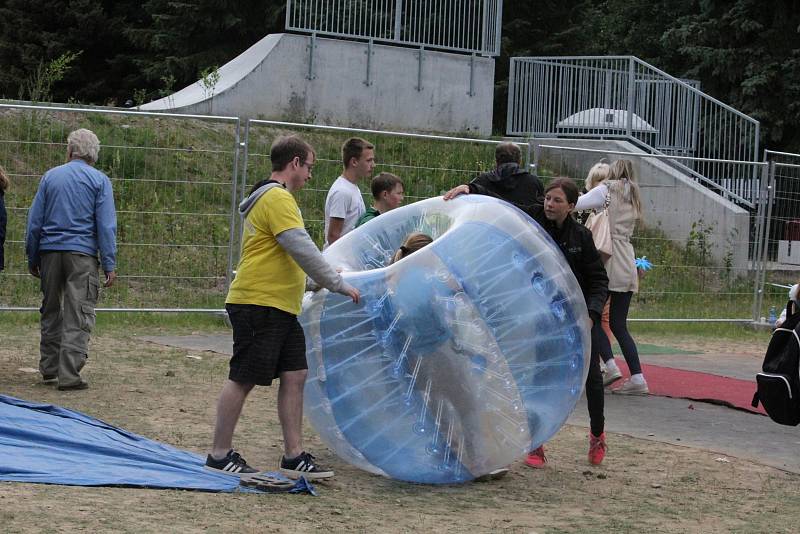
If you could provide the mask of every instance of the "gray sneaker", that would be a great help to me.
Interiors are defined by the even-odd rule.
[[[633,395],[644,396],[649,394],[649,390],[646,383],[638,384],[634,383],[629,380],[626,380],[621,387],[617,389],[612,391],[614,394],[625,395]]]
[[[622,378],[622,374],[618,367],[609,371],[608,367],[603,374],[603,387],[607,387]]]

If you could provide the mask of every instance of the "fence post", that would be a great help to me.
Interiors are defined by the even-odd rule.
[[[764,239],[764,244],[762,248],[761,262],[761,269],[759,278],[758,301],[757,305],[759,313],[763,306],[764,291],[768,257],[769,242],[771,226],[772,208],[774,202],[775,188],[775,161],[770,161],[768,165],[768,174],[766,198],[767,205],[766,210],[763,239]]]
[[[760,318],[760,296],[763,291],[763,286],[760,281],[761,273],[764,266],[761,260],[766,238],[764,231],[768,192],[767,185],[769,180],[768,176],[769,168],[767,164],[761,168],[759,186],[759,190],[757,198],[756,222],[754,234],[754,243],[752,257],[752,263],[754,279],[752,318],[754,323],[758,323]],[[767,155],[765,151],[764,157],[764,161],[767,162]]]
[[[629,66],[627,90],[627,104],[626,127],[627,134],[630,139],[632,136],[632,122],[634,110],[635,75],[635,59],[632,55],[629,59]]]
[[[394,31],[394,42],[401,42],[402,13],[403,5],[403,0],[395,0],[395,8]]]
[[[499,56],[501,52],[501,40],[502,22],[503,4],[502,0],[496,0],[497,11],[495,21],[495,38],[492,49],[493,54]]]
[[[285,28],[287,29],[291,27],[290,23],[291,19],[291,14],[292,4],[293,0],[287,0],[286,5],[285,24]]]

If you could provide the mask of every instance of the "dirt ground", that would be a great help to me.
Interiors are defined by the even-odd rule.
[[[319,496],[219,494],[184,491],[78,487],[0,483],[0,527],[4,532],[75,531],[168,532],[313,532],[415,532],[419,531],[482,532],[501,530],[509,532],[796,532],[800,511],[800,476],[730,457],[719,462],[719,454],[609,434],[610,451],[602,467],[587,464],[587,429],[566,425],[548,445],[548,468],[535,471],[518,462],[507,477],[493,482],[437,487],[401,483],[370,475],[341,462],[324,447],[310,427],[306,428],[306,448],[338,473],[331,482],[317,484]],[[38,331],[34,325],[13,326],[10,333],[4,324],[0,349],[0,392],[25,399],[54,403],[84,412],[147,437],[203,454],[210,443],[216,396],[226,375],[227,358],[217,355],[163,347],[138,340],[138,335],[191,334],[191,330],[163,330],[133,326],[100,328],[93,341],[85,376],[92,383],[89,391],[61,392],[41,384],[39,375],[19,370],[38,366]],[[275,388],[258,388],[248,401],[236,435],[237,446],[250,463],[263,469],[274,469],[282,451],[275,405]],[[707,343],[689,336],[668,340],[671,346],[709,351],[763,351],[763,343],[743,341]],[[652,337],[640,341],[663,344],[668,341]]]

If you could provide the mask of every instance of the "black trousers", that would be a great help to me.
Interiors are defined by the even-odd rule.
[[[590,424],[590,428],[593,435],[598,436],[604,431],[604,395],[603,380],[600,367],[600,354],[598,342],[603,338],[608,342],[604,332],[601,327],[600,321],[591,329],[591,354],[588,374],[585,386]]]

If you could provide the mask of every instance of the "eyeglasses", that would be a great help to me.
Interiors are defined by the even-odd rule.
[[[312,173],[314,165],[306,162],[300,162],[298,156],[298,163],[301,167],[304,166],[307,168],[309,173]]]

